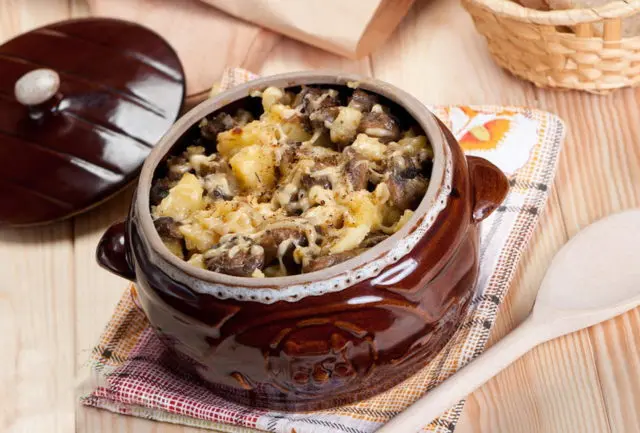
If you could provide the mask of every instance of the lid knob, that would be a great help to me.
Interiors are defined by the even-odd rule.
[[[57,72],[53,70],[44,68],[34,70],[27,73],[17,80],[15,84],[14,91],[16,100],[22,104],[31,107],[43,104],[48,101],[56,95],[60,86],[60,78]]]

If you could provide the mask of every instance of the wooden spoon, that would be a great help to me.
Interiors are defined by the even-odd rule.
[[[419,399],[411,406],[382,427],[377,432],[415,432],[533,348],[541,343],[602,322],[640,305],[640,210],[633,210],[610,216],[586,228],[569,241],[554,258],[541,285],[532,313],[523,323],[489,349],[451,377]]]

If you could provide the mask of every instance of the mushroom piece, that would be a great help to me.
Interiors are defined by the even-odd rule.
[[[180,258],[184,259],[184,239],[182,234],[179,229],[180,224],[171,217],[161,217],[154,220],[154,225],[164,244],[173,254]]]
[[[234,236],[215,246],[204,254],[204,260],[206,268],[212,271],[235,276],[250,277],[258,270],[264,268],[264,251],[262,247],[256,244],[249,238],[242,236]]]
[[[219,166],[219,172],[207,175],[204,179],[204,189],[206,190],[209,197],[215,200],[232,200],[239,192],[240,188],[236,178],[227,166]]]
[[[191,165],[188,160],[184,156],[180,155],[181,156],[174,156],[169,158],[167,162],[168,170],[168,175],[167,177],[171,180],[180,180],[184,174],[189,172],[193,169]]]
[[[375,137],[384,143],[392,141],[396,141],[401,137],[401,133],[399,125],[396,119],[392,116],[384,112],[369,112],[363,114],[362,118],[358,127],[358,132],[363,133],[371,137]]]
[[[296,96],[293,105],[296,108],[301,107],[300,111],[305,114],[310,114],[320,109],[329,107],[338,106],[340,102],[338,98],[338,92],[333,89],[325,89],[313,87],[305,87]]]
[[[169,191],[171,187],[171,181],[167,178],[162,178],[155,181],[152,186],[150,190],[150,203],[153,205],[158,205],[163,199],[169,195]]]
[[[378,97],[375,95],[366,92],[360,89],[356,89],[353,93],[349,101],[348,106],[356,109],[362,112],[370,112],[373,106],[378,103]]]
[[[199,155],[193,155],[189,157],[189,162],[195,171],[196,175],[203,177],[213,174],[220,173],[231,173],[231,169],[227,162],[222,159],[217,153],[211,156]]]
[[[209,193],[209,197],[211,197],[215,202],[215,200],[219,200],[228,201],[233,199],[233,196],[226,193],[224,189],[222,188],[216,187]]]
[[[215,115],[210,118],[205,118],[200,124],[201,135],[208,140],[216,140],[218,133],[232,129],[237,126],[237,122],[232,116],[227,113],[222,112]]]
[[[370,248],[378,244],[383,241],[389,237],[389,235],[382,233],[377,233],[373,232],[375,233],[369,233],[361,243],[359,248]]]
[[[417,206],[423,197],[427,190],[428,182],[421,174],[413,178],[406,178],[393,174],[387,179],[386,183],[389,190],[391,200],[395,207],[403,211]]]
[[[321,170],[328,167],[334,167],[340,164],[340,153],[334,153],[325,156],[321,156],[316,159],[316,163],[313,170]]]
[[[300,179],[300,184],[303,188],[308,190],[315,186],[319,186],[325,189],[332,189],[332,185],[330,180],[328,176],[313,176],[309,174],[304,174]]]
[[[415,208],[423,197],[426,192],[428,185],[428,180],[423,176],[421,168],[418,161],[414,158],[406,156],[394,157],[391,162],[386,183],[389,190],[392,203],[399,209],[403,211],[410,208]]]
[[[163,238],[182,239],[183,237],[182,233],[179,230],[180,224],[171,217],[160,217],[154,220],[154,225],[159,235]]]
[[[276,228],[267,228],[256,240],[257,244],[263,248],[264,252],[265,263],[269,264],[278,257],[279,253],[283,257],[292,253],[296,245],[306,246],[308,242],[305,234],[302,229],[291,227],[280,227]]]
[[[303,264],[302,272],[307,273],[317,271],[323,269],[336,265],[354,257],[366,250],[367,249],[361,248],[343,252],[314,258]]]
[[[358,158],[357,157],[349,160],[345,167],[347,179],[351,185],[354,191],[355,191],[367,188],[368,182],[369,164],[366,159]]]
[[[329,128],[336,118],[340,112],[339,107],[335,106],[329,107],[324,107],[317,110],[313,112],[309,115],[309,119],[312,127],[315,131],[323,128]]]

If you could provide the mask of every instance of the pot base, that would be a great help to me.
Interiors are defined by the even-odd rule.
[[[457,331],[458,327],[470,308],[472,296],[470,291],[465,298],[460,298],[458,304],[447,314],[448,318],[435,329],[426,335],[422,347],[414,348],[408,357],[397,362],[397,365],[380,366],[371,370],[365,377],[361,377],[357,387],[352,387],[346,390],[335,389],[334,392],[326,393],[327,389],[318,394],[302,393],[293,390],[289,391],[273,384],[265,383],[253,385],[251,379],[238,372],[229,373],[238,386],[226,386],[219,384],[220,379],[217,372],[212,374],[208,371],[216,371],[215,364],[209,368],[176,351],[175,343],[162,332],[156,329],[156,333],[167,347],[166,356],[162,356],[162,365],[176,374],[193,381],[195,386],[203,386],[215,394],[231,402],[246,406],[270,410],[293,412],[305,412],[323,410],[351,404],[373,397],[394,387],[420,371],[441,352]]]

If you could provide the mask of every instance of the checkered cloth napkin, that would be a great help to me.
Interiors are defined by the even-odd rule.
[[[553,114],[525,108],[490,106],[444,106],[430,108],[452,131],[467,154],[485,157],[503,170],[510,178],[511,190],[505,202],[481,226],[480,272],[472,308],[459,330],[441,353],[417,374],[384,393],[356,404],[310,413],[287,413],[240,406],[213,394],[192,378],[184,376],[174,369],[163,345],[154,334],[141,311],[137,308],[135,287],[131,286],[122,297],[103,335],[91,354],[91,391],[81,399],[84,404],[124,414],[227,432],[248,432],[309,433],[328,432],[371,433],[411,404],[430,389],[436,386],[483,351],[500,305],[506,294],[520,258],[544,207],[555,172],[557,159],[564,133],[563,123]],[[452,433],[465,403],[460,402],[435,420],[425,420],[425,431]],[[221,82],[212,89],[213,94],[257,77],[245,70],[231,69],[226,72]]]

